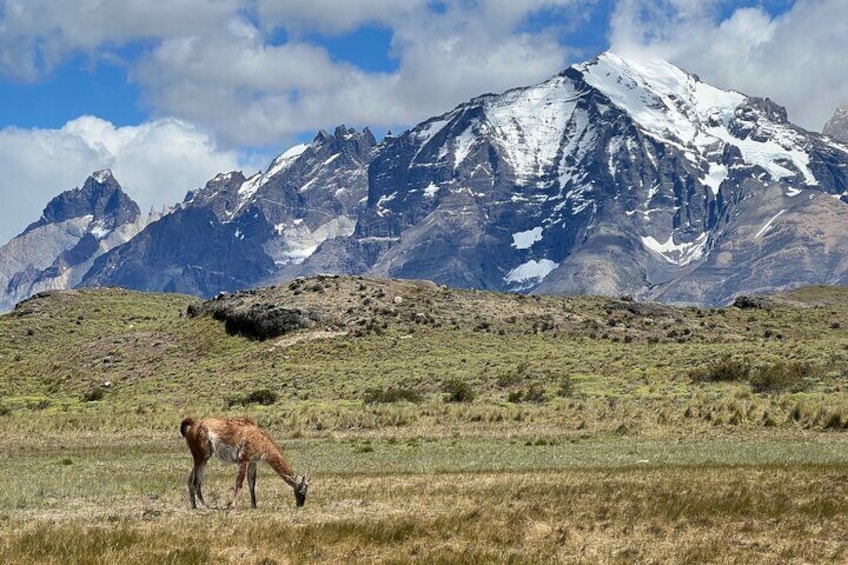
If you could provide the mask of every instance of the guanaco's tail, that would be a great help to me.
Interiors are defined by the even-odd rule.
[[[191,428],[195,425],[196,421],[191,417],[187,417],[180,423],[180,432],[183,437],[187,437],[186,436],[190,428]]]

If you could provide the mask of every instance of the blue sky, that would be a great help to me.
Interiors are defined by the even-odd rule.
[[[81,184],[92,171],[108,167],[144,210],[172,204],[222,170],[256,171],[289,146],[342,123],[357,128],[368,126],[379,135],[388,129],[401,130],[479,94],[543,81],[569,65],[611,48],[627,56],[661,55],[720,87],[771,97],[789,109],[790,118],[808,129],[819,129],[838,104],[848,104],[848,1],[835,0],[172,0],[164,4],[143,0],[0,0],[0,198],[0,245],[37,218],[50,197]]]

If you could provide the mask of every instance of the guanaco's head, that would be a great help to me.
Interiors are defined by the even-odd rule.
[[[296,501],[296,506],[301,507],[305,505],[308,490],[309,486],[309,475],[304,475],[301,479],[299,483],[294,489],[294,493]]]

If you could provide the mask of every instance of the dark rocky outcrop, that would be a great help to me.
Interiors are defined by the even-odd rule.
[[[322,316],[318,310],[306,311],[300,308],[287,308],[275,303],[262,300],[260,295],[252,291],[231,294],[223,293],[215,298],[196,305],[190,305],[187,312],[190,317],[210,315],[216,320],[223,322],[227,333],[231,335],[239,335],[260,341],[278,337],[297,330],[313,327],[322,322]],[[254,300],[259,297],[259,301]]]

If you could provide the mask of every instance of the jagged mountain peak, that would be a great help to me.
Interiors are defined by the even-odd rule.
[[[63,192],[51,200],[43,211],[41,219],[28,227],[24,232],[48,224],[91,215],[95,221],[106,221],[112,224],[117,224],[136,221],[140,215],[140,208],[122,189],[110,170],[105,169],[93,173],[87,178],[82,187]]]
[[[27,227],[22,233],[0,248],[0,311],[8,309],[17,301],[42,290],[70,288],[79,283],[97,257],[134,237],[146,224],[137,204],[123,191],[119,183],[108,169],[93,172],[80,187],[63,192],[51,200],[44,209],[41,218]]]
[[[848,105],[838,106],[832,116],[825,125],[823,129],[823,134],[843,143],[848,143]]]
[[[839,197],[845,192],[846,165],[824,165],[846,160],[815,136],[789,123],[784,109],[772,101],[718,88],[664,60],[605,53],[586,63],[575,65],[543,83],[476,97],[446,113],[427,120],[400,135],[385,140],[370,167],[368,206],[344,252],[337,246],[323,247],[304,264],[303,274],[339,270],[339,255],[357,254],[366,261],[346,261],[367,273],[404,278],[432,278],[448,284],[523,291],[626,293],[660,297],[671,281],[681,280],[700,268],[716,274],[732,255],[723,242],[741,203],[768,189],[769,195],[757,209],[744,208],[748,221],[762,222],[750,236],[771,232],[779,212],[801,204],[801,199],[786,201],[812,188]],[[673,299],[697,302],[706,296],[705,286],[683,290],[679,284]],[[717,284],[708,301],[725,300],[729,289]]]
[[[88,178],[100,184],[104,184],[113,181],[117,184],[117,180],[114,177],[112,172],[110,168],[106,168],[93,172]]]

